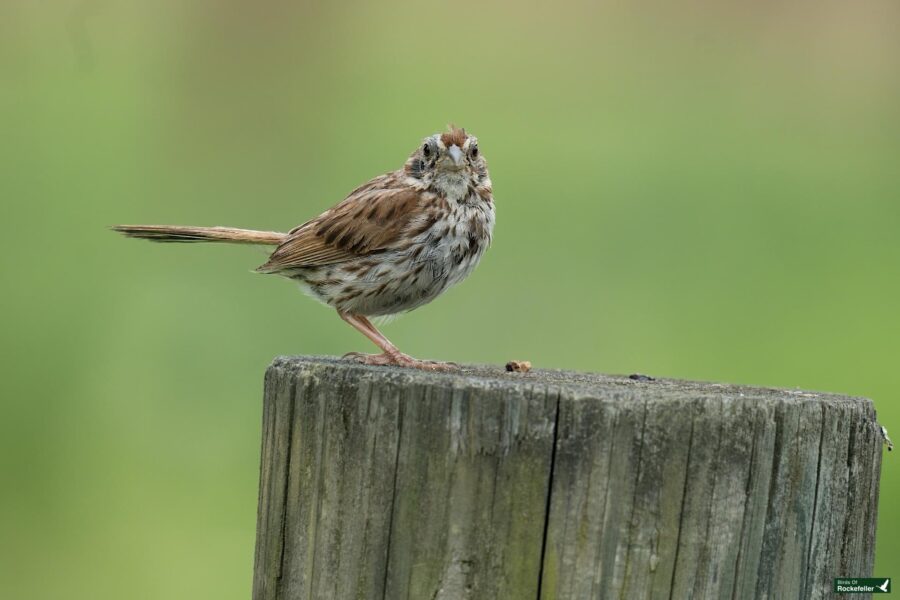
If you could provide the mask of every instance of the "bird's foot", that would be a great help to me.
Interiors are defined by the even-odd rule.
[[[409,368],[413,368],[430,371],[455,371],[460,369],[458,364],[450,362],[443,362],[423,360],[419,360],[402,353],[391,354],[387,353],[375,354],[367,354],[355,352],[344,354],[343,358],[350,359],[363,364],[381,366],[397,366]]]

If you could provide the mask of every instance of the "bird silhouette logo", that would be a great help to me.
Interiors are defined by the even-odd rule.
[[[890,578],[887,578],[881,586],[877,586],[881,591],[887,593],[890,585]]]

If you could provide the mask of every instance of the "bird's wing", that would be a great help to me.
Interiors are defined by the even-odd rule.
[[[374,179],[353,191],[345,200],[316,218],[290,231],[287,237],[258,271],[265,272],[276,272],[291,268],[320,266],[339,263],[377,252],[401,246],[406,236],[402,235],[420,213],[424,192],[406,184],[401,174],[389,174]]]

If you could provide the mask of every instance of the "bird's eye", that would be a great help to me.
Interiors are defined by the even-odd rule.
[[[470,153],[473,158],[477,158],[478,154],[478,149],[477,145],[473,145],[470,151]]]
[[[431,150],[430,146],[426,143],[425,145],[424,143],[422,150],[424,157],[428,158],[431,154]]]

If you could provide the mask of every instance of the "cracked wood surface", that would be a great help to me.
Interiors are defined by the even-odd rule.
[[[870,400],[829,394],[668,380],[636,381],[628,378],[559,371],[504,372],[501,367],[467,367],[460,373],[446,374],[364,366],[326,357],[277,358],[266,374],[253,597],[257,599],[387,599],[391,600],[661,598],[829,598],[832,577],[870,575],[872,567],[882,440]]]

